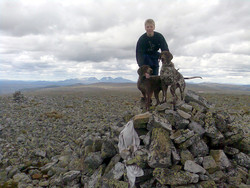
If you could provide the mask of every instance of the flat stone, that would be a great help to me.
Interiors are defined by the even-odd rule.
[[[193,183],[197,183],[199,180],[199,175],[188,172],[182,171],[177,171],[166,168],[156,168],[153,172],[153,176],[163,185],[169,185],[173,186],[180,185],[187,185]]]
[[[224,169],[227,168],[231,166],[231,164],[229,160],[225,154],[223,150],[212,150],[211,149],[210,154],[214,159],[216,163],[220,168],[220,169]]]
[[[191,115],[179,109],[177,109],[178,114],[183,118],[186,119],[190,119],[191,117]]]
[[[188,160],[185,162],[184,169],[185,170],[189,172],[191,172],[197,174],[197,173],[201,174],[205,174],[206,172],[206,170],[202,167],[194,162],[195,161]]]
[[[150,117],[151,119],[152,114],[148,112],[145,113],[136,115],[133,117],[134,128],[137,129],[143,128],[147,128],[147,122],[148,124]]]
[[[219,170],[219,168],[214,159],[212,156],[205,156],[203,159],[203,165],[204,169],[206,169],[209,173],[213,173],[218,170]]]
[[[188,126],[189,129],[194,131],[196,133],[200,135],[201,137],[205,132],[205,130],[199,123],[192,121]]]

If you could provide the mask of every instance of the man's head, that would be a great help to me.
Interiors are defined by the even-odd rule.
[[[150,37],[154,35],[155,25],[155,23],[153,19],[147,19],[145,22],[145,29],[147,33],[147,37],[148,35]]]

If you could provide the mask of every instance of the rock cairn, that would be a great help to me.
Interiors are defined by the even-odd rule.
[[[85,187],[91,188],[95,187],[106,188],[110,187],[125,188],[129,187],[125,165],[137,164],[144,172],[143,176],[136,178],[136,187],[146,188],[153,187],[180,188],[184,187],[199,188],[224,187],[248,187],[250,184],[248,173],[250,164],[249,151],[249,139],[242,130],[232,124],[233,118],[228,114],[222,111],[218,112],[203,98],[192,91],[188,91],[185,98],[185,102],[178,104],[177,111],[171,110],[172,105],[165,103],[158,106],[153,110],[149,112],[136,114],[127,113],[121,121],[117,125],[105,130],[105,137],[97,133],[86,133],[74,141],[78,147],[66,146],[63,152],[48,159],[45,151],[37,149],[34,155],[36,162],[29,161],[16,166],[10,165],[11,161],[5,161],[2,153],[0,150],[0,167],[6,170],[0,173],[0,187],[51,187],[55,188],[60,187],[76,188]],[[118,150],[119,135],[125,124],[132,119],[135,129],[140,138],[140,145],[138,150],[130,155],[134,156],[129,160],[124,161]],[[17,152],[25,154],[25,148]],[[21,137],[18,142],[23,142]],[[1,124],[0,126],[0,136],[1,134]]]

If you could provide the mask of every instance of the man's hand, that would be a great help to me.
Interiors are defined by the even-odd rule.
[[[148,78],[150,78],[150,74],[146,73],[145,72],[145,77]]]

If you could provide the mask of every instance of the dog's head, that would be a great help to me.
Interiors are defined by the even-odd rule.
[[[160,58],[163,64],[170,64],[172,59],[173,59],[173,55],[168,51],[162,51],[160,55]]]
[[[144,65],[140,67],[137,72],[140,77],[141,77],[145,76],[145,73],[148,73],[150,76],[153,72],[153,70],[149,67],[151,66],[145,65]]]

